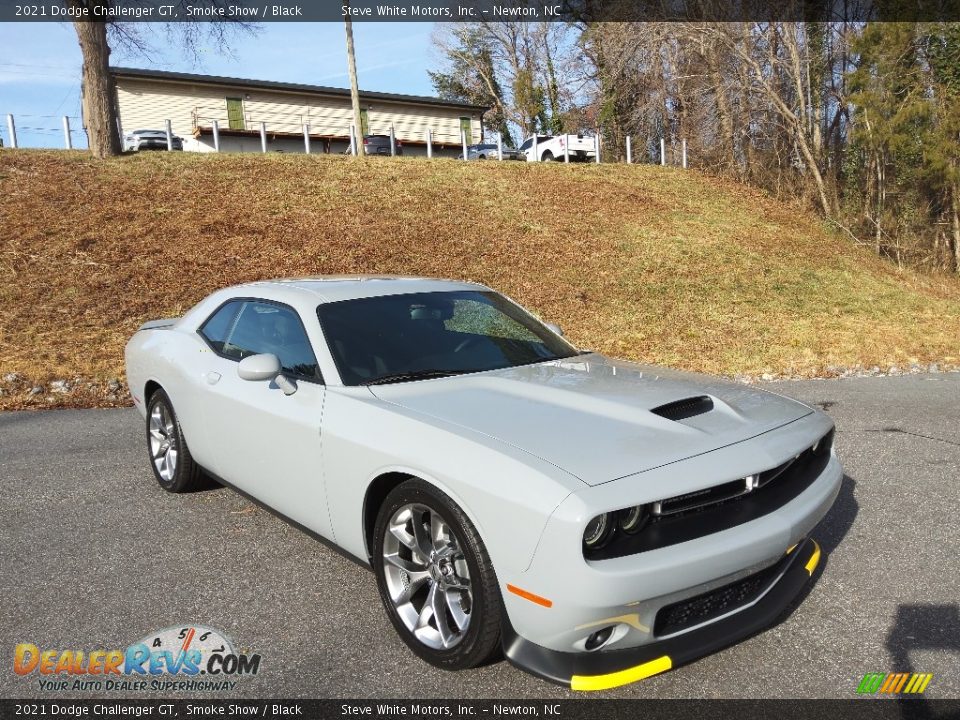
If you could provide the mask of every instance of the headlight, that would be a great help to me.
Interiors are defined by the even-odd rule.
[[[604,513],[593,518],[587,525],[584,532],[584,543],[587,548],[592,549],[598,548],[602,546],[609,536],[612,525],[610,518],[610,513]]]
[[[645,525],[649,515],[646,505],[638,505],[619,511],[619,526],[621,530],[629,534],[637,532]]]

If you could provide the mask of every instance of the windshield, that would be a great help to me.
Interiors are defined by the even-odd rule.
[[[518,306],[493,291],[456,291],[383,296],[321,304],[317,311],[329,348],[345,385],[380,384],[491,370],[571,357],[579,353],[576,349]]]

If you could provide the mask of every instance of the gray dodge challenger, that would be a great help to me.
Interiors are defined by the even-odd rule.
[[[599,690],[635,682],[735,642],[774,623],[813,574],[822,552],[811,535],[837,496],[843,474],[833,446],[834,425],[824,413],[780,395],[714,378],[616,360],[572,346],[558,330],[489,288],[475,283],[403,277],[355,276],[298,278],[257,282],[218,290],[178,318],[147,322],[125,348],[129,387],[144,421],[145,450],[156,481],[168,492],[188,492],[207,473],[374,571],[384,609],[400,638],[423,660],[451,671],[476,666],[501,650],[511,663],[544,679],[579,690]]]

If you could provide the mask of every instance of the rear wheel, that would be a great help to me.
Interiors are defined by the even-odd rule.
[[[149,399],[147,408],[146,431],[147,448],[151,464],[155,477],[162,488],[173,493],[189,492],[199,488],[201,484],[201,469],[193,460],[171,402],[164,390],[158,388]]]
[[[425,482],[414,479],[401,484],[388,495],[379,511],[375,528],[373,561],[382,602],[397,632],[414,653],[435,666],[451,670],[470,668],[485,662],[499,647],[502,603],[495,573],[484,546],[471,522],[448,496]]]
[[[542,161],[545,162],[551,162],[555,159],[553,155],[550,151],[546,151],[543,155],[542,157]]]

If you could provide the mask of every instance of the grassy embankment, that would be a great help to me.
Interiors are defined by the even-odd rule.
[[[960,280],[902,272],[823,226],[815,216],[739,184],[679,170],[647,166],[429,162],[417,158],[377,159],[363,164],[348,157],[172,154],[154,153],[97,163],[79,152],[0,150],[0,390],[0,409],[124,404],[127,394],[107,389],[110,379],[123,380],[123,345],[142,320],[179,314],[214,289],[237,282],[280,276],[357,272],[431,275],[483,281],[561,325],[575,343],[621,357],[720,374],[814,375],[835,373],[834,366],[960,362]],[[49,393],[50,381],[68,380],[70,392]],[[2,378],[11,372],[21,377],[11,384]]]

